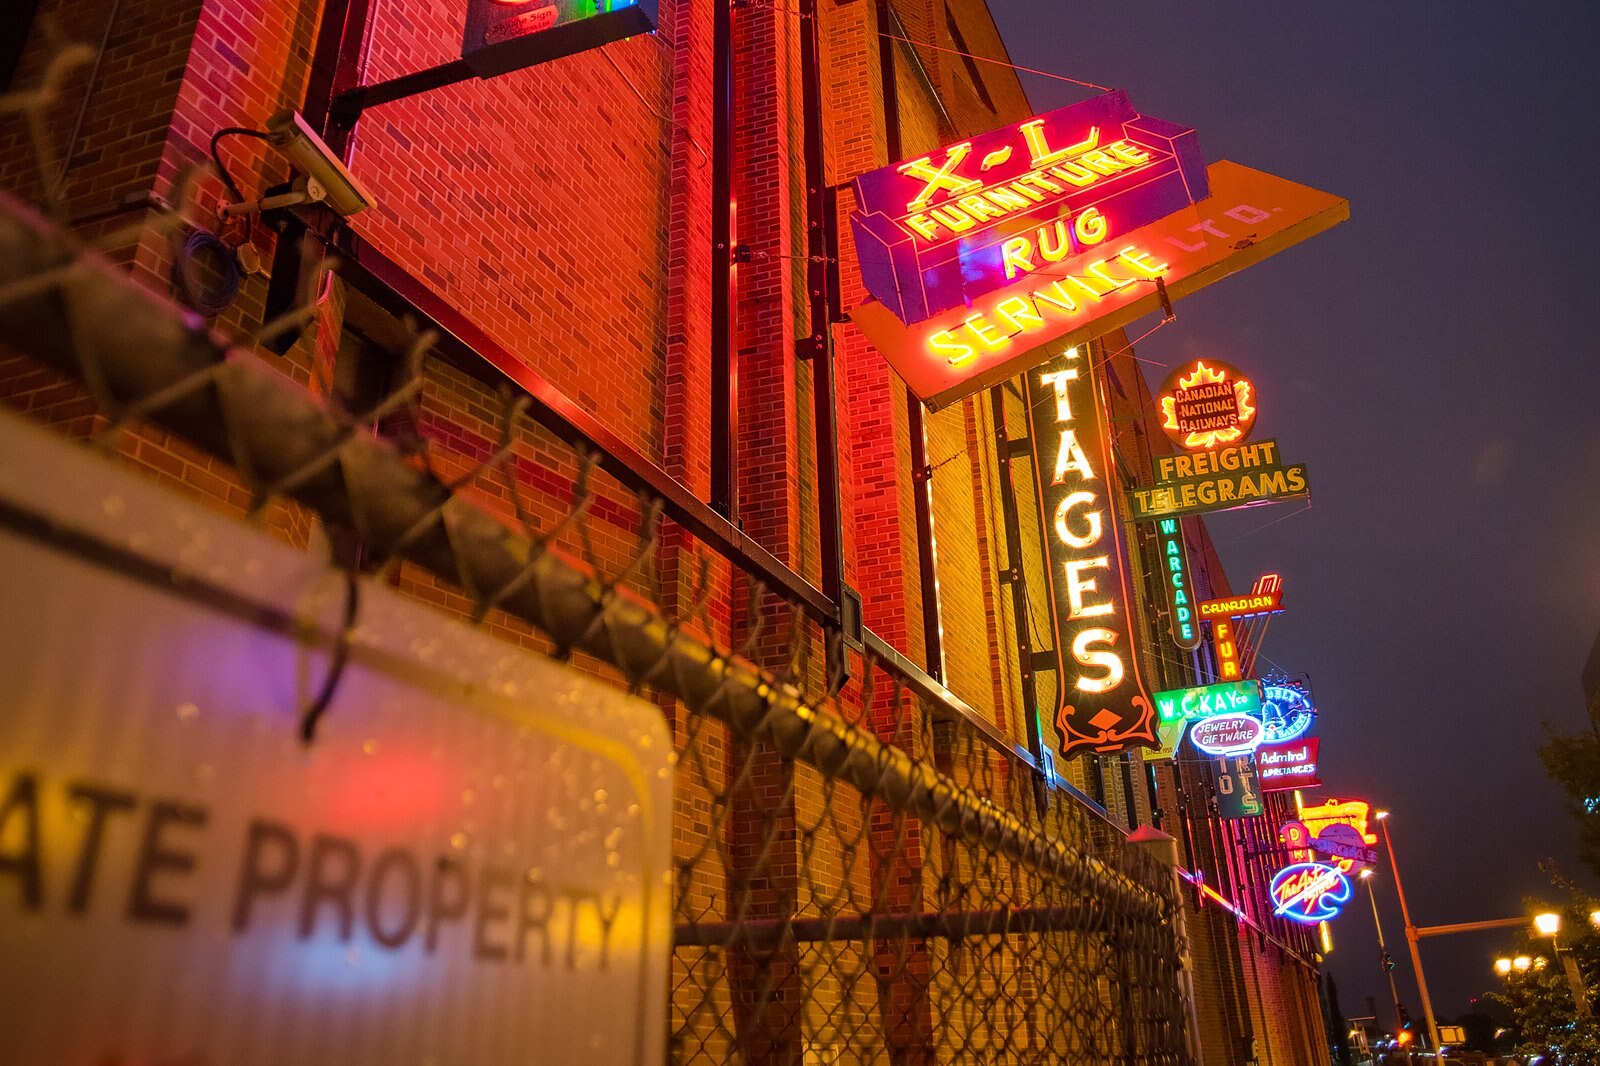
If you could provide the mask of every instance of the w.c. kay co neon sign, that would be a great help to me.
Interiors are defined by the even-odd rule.
[[[1193,130],[1135,112],[1125,93],[1118,90],[857,177],[854,187],[858,206],[851,218],[866,287],[905,324],[916,323],[1033,274],[1042,278],[1041,292],[1065,306],[1125,285],[1127,270],[1149,279],[1160,274],[1160,263],[1116,241],[1120,236],[1208,196],[1207,175]],[[1101,247],[1107,249],[1086,278],[1053,284],[1052,266]]]

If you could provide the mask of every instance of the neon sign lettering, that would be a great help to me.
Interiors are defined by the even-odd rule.
[[[1370,805],[1364,801],[1338,801],[1330,799],[1320,806],[1302,808],[1299,812],[1300,821],[1306,827],[1313,837],[1318,836],[1331,824],[1348,824],[1357,830],[1367,844],[1377,844],[1377,836],[1368,831]]]
[[[1161,721],[1206,718],[1226,714],[1257,715],[1261,709],[1261,694],[1259,684],[1253,680],[1155,692],[1154,697]]]
[[[1214,360],[1202,359],[1177,369],[1169,375],[1158,394],[1163,429],[1174,443],[1185,449],[1211,449],[1220,445],[1236,443],[1248,437],[1256,421],[1255,391],[1253,384],[1231,365]]]
[[[1274,907],[1274,914],[1304,924],[1315,924],[1336,918],[1353,894],[1353,888],[1348,878],[1336,868],[1322,863],[1306,862],[1287,865],[1275,875],[1269,886],[1269,894]]]
[[[1189,727],[1189,739],[1196,749],[1208,755],[1221,756],[1243,755],[1253,752],[1259,747],[1263,734],[1263,728],[1260,721],[1246,714],[1236,714],[1230,713],[1197,720]]]
[[[1286,743],[1264,742],[1256,753],[1260,781],[1263,791],[1270,791],[1312,787],[1321,783],[1318,774],[1319,739],[1306,738]]]
[[[1137,113],[1121,91],[1062,108],[860,176],[855,181],[856,210],[850,215],[867,289],[906,324],[964,305],[1016,279],[1085,252],[1117,233],[1124,234],[1206,198],[1210,190],[1194,131]]]
[[[1170,628],[1175,644],[1182,649],[1192,651],[1199,645],[1201,638],[1188,583],[1189,572],[1185,541],[1181,519],[1174,518],[1162,521],[1159,525],[1159,544],[1170,618]]]
[[[1059,681],[1056,729],[1062,758],[1083,747],[1104,752],[1160,743],[1153,729],[1153,709],[1141,676],[1129,608],[1132,601],[1124,528],[1113,506],[1112,468],[1098,390],[1098,371],[1080,349],[1072,348],[1026,376],[1031,439],[1043,537],[1052,593],[1050,600]]]
[[[1308,693],[1300,686],[1281,681],[1268,681],[1263,684],[1262,718],[1266,732],[1266,742],[1275,744],[1296,740],[1304,735],[1315,720],[1316,711]]]
[[[929,266],[920,261],[932,255],[895,221],[925,186],[890,167],[873,201],[867,174],[857,181],[858,211],[852,216],[864,279],[875,298],[853,308],[849,316],[919,398],[934,409],[1037,366],[1045,344],[1053,350],[1088,342],[1346,219],[1349,205],[1342,199],[1226,161],[1205,168],[1209,197],[1131,229],[1124,197],[1091,205],[1105,218],[1107,237],[1068,257],[1054,224],[1068,217],[1058,212],[1040,220],[1017,213],[961,235]],[[950,175],[980,174],[986,146],[977,137]],[[1147,171],[1107,179],[1104,190],[1145,181]],[[1002,245],[1024,237],[1032,248],[1012,243],[1009,279]],[[1045,242],[1063,261],[1049,263],[1041,250]],[[1030,163],[1019,144],[1008,158]],[[1050,145],[1069,143],[1071,135],[1050,138]],[[1071,219],[1079,219],[1085,209],[1074,206]],[[1018,139],[1008,135],[996,151]],[[1099,196],[1098,186],[1080,193]]]

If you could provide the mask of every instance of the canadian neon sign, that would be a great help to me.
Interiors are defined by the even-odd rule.
[[[917,323],[1035,273],[1054,273],[1054,267],[1208,196],[1207,176],[1194,130],[1135,112],[1124,91],[1073,104],[857,177],[854,186],[857,206],[851,220],[866,288],[904,323]]]
[[[1200,646],[1201,636],[1188,583],[1189,569],[1183,527],[1180,519],[1174,518],[1161,521],[1158,528],[1158,540],[1170,618],[1170,630],[1175,644],[1181,649],[1191,651]]]
[[[850,317],[920,399],[934,409],[1020,374],[1041,361],[1041,347],[1079,345],[1169,306],[1174,301],[1347,219],[1348,203],[1340,198],[1232,163],[1219,161],[1206,169],[1209,197],[1123,234],[1109,229],[1106,239],[1058,262],[1030,257],[1034,271],[996,267],[1001,286],[908,325],[881,296],[852,309]],[[885,252],[876,268],[881,276],[868,284],[893,287]],[[861,251],[864,272],[870,273],[871,246]]]
[[[657,0],[468,0],[461,59],[479,78],[488,78],[657,29]]]
[[[1160,744],[1153,728],[1154,715],[1136,651],[1126,533],[1113,501],[1118,496],[1099,395],[1099,373],[1081,349],[1072,348],[1025,376],[1043,542],[1049,569],[1051,593],[1049,601],[1059,682],[1055,726],[1062,758],[1083,747],[1103,752]]]
[[[1255,387],[1237,368],[1217,360],[1201,359],[1180,367],[1170,374],[1157,394],[1164,432],[1177,446],[1190,450],[1209,449],[1247,439],[1256,422]]]
[[[1353,895],[1353,887],[1348,878],[1335,867],[1315,862],[1302,862],[1283,867],[1273,878],[1269,887],[1269,893],[1274,909],[1274,914],[1302,924],[1315,924],[1336,918]]]
[[[1249,754],[1256,751],[1262,741],[1263,727],[1259,720],[1247,714],[1229,713],[1196,720],[1189,728],[1189,740],[1197,750],[1212,756],[1229,756]]]

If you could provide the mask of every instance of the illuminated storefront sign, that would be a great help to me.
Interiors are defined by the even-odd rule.
[[[1263,728],[1259,720],[1247,714],[1236,714],[1230,713],[1197,720],[1189,727],[1189,739],[1196,749],[1206,754],[1215,756],[1240,755],[1256,751],[1262,740]]]
[[[1350,880],[1335,867],[1315,862],[1304,862],[1290,865],[1279,871],[1271,881],[1269,892],[1274,908],[1274,914],[1304,924],[1315,924],[1335,918],[1352,897],[1353,889]]]
[[[1267,574],[1259,577],[1249,593],[1242,596],[1234,596],[1198,602],[1196,607],[1199,620],[1212,620],[1217,618],[1236,619],[1265,614],[1282,613],[1283,580],[1278,574]]]
[[[1257,773],[1253,756],[1246,754],[1212,759],[1219,817],[1226,821],[1259,816],[1265,810],[1257,783]]]
[[[1239,648],[1232,620],[1218,619],[1212,623],[1213,647],[1217,665],[1217,675],[1227,682],[1237,682],[1243,675],[1239,659]]]
[[[655,30],[657,22],[656,0],[468,0],[462,54],[463,61],[479,78],[487,78]]]
[[[1357,830],[1366,844],[1377,844],[1377,836],[1369,831],[1370,805],[1363,801],[1339,801],[1330,799],[1320,806],[1300,808],[1299,820],[1307,829],[1313,838],[1321,835],[1322,831],[1332,824],[1347,824]]]
[[[1315,720],[1316,711],[1309,694],[1303,686],[1284,679],[1269,679],[1262,683],[1263,703],[1261,714],[1266,731],[1266,742],[1281,743],[1298,739],[1308,731]]]
[[[1376,863],[1378,858],[1376,849],[1365,842],[1360,832],[1352,826],[1344,823],[1335,823],[1324,828],[1310,842],[1310,849],[1339,866],[1344,873],[1356,873]]]
[[[1255,424],[1256,410],[1253,384],[1231,365],[1211,359],[1202,359],[1178,368],[1169,375],[1158,394],[1163,429],[1171,441],[1187,450],[1209,449],[1246,440]]]
[[[1177,748],[1184,738],[1189,723],[1187,719],[1178,719],[1174,721],[1158,720],[1156,726],[1158,738],[1158,746],[1153,748],[1145,748],[1140,751],[1145,762],[1161,761],[1173,758]]]
[[[1221,447],[1211,451],[1157,457],[1154,462],[1157,483],[1129,490],[1130,510],[1134,520],[1153,520],[1173,515],[1227,510],[1309,495],[1309,482],[1304,464],[1283,465],[1276,439]]]
[[[921,400],[934,409],[1012,377],[1040,362],[1042,345],[1074,345],[1104,335],[1224,277],[1329,228],[1349,217],[1346,200],[1227,161],[1207,167],[1210,197],[1159,220],[1107,239],[1061,262],[1035,261],[1039,269],[927,320],[908,325],[881,301],[870,301],[850,312],[853,320]]]
[[[1182,520],[1174,518],[1161,521],[1158,527],[1158,541],[1170,618],[1170,628],[1173,639],[1179,648],[1192,651],[1200,644],[1201,636],[1189,585],[1189,570]]]
[[[1049,600],[1060,683],[1055,724],[1062,758],[1083,747],[1102,752],[1157,744],[1153,711],[1134,642],[1133,604],[1125,529],[1115,507],[1118,495],[1098,390],[1100,374],[1081,349],[1072,348],[1025,376],[1043,542],[1049,567],[1051,593]]]
[[[912,324],[1000,289],[1027,275],[1058,276],[1056,266],[1207,197],[1207,175],[1194,130],[1135,112],[1124,91],[1116,91],[945,147],[922,157],[860,175],[853,183],[857,206],[851,217],[863,279],[869,292],[903,323]]]
[[[1162,722],[1206,718],[1222,714],[1258,715],[1262,708],[1260,685],[1254,680],[1219,684],[1155,692],[1154,697],[1159,716]]]
[[[1271,791],[1315,787],[1321,784],[1318,774],[1319,738],[1305,738],[1296,741],[1273,743],[1263,743],[1256,753],[1256,757],[1262,790]]]

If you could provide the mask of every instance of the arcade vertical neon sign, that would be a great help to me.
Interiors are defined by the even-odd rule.
[[[1062,758],[1081,748],[1107,753],[1137,746],[1157,747],[1152,701],[1140,673],[1130,606],[1133,602],[1125,530],[1114,503],[1119,497],[1100,398],[1098,370],[1080,348],[1073,347],[1026,374],[1030,434],[1051,592],[1049,600],[1059,681],[1055,725]]]
[[[1172,636],[1178,647],[1190,652],[1199,646],[1201,636],[1188,583],[1189,571],[1182,520],[1173,516],[1159,522],[1159,547],[1170,614]]]

